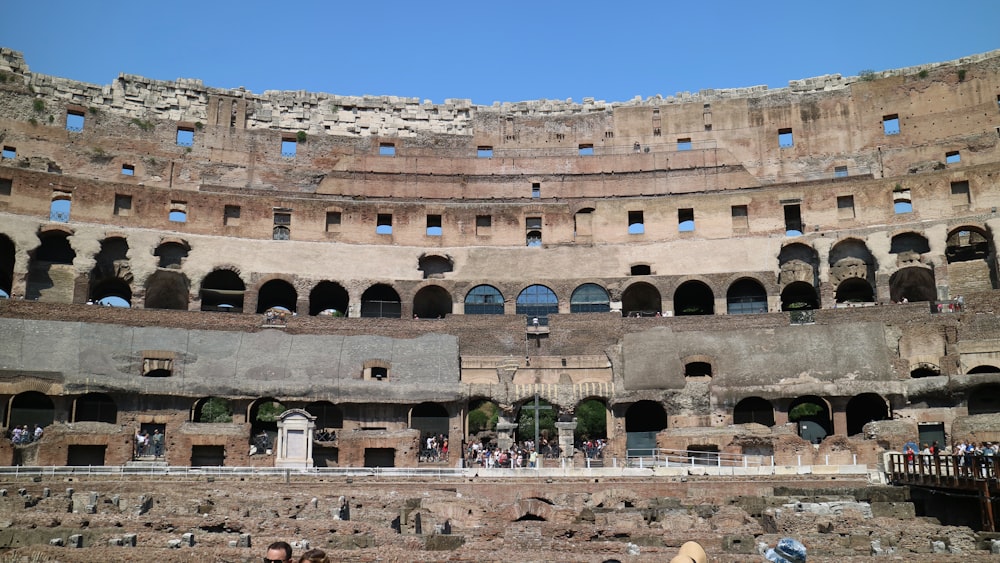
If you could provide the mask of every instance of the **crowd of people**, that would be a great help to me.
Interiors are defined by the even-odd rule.
[[[448,461],[449,457],[449,443],[448,438],[441,434],[430,435],[423,439],[422,449],[420,455],[420,461],[432,462]]]
[[[961,440],[950,448],[940,446],[936,440],[930,444],[924,443],[918,447],[915,441],[908,441],[902,449],[911,468],[915,468],[919,458],[919,463],[924,466],[928,465],[933,457],[952,456],[955,466],[959,468],[979,468],[983,476],[989,476],[992,466],[990,462],[996,456],[1000,455],[1000,444],[992,442],[978,442]]]
[[[531,468],[540,467],[540,459],[554,459],[560,457],[561,451],[557,444],[551,443],[546,438],[541,438],[537,450],[533,439],[514,443],[510,448],[501,449],[494,443],[485,444],[478,442],[472,442],[465,451],[466,467],[503,468]]]
[[[162,457],[164,453],[164,436],[158,429],[154,429],[152,436],[146,430],[137,430],[135,436],[135,457],[147,457],[149,456]]]
[[[17,445],[24,445],[39,441],[42,438],[44,431],[41,426],[35,423],[33,431],[28,425],[19,426],[14,426],[10,431],[9,437],[12,444]]]

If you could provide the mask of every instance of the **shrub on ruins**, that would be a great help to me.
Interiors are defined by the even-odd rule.
[[[307,138],[307,135],[305,131],[300,130],[296,134],[296,138],[297,142],[302,143],[306,142]]]

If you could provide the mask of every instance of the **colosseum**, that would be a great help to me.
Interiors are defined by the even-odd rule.
[[[542,444],[520,422],[545,417],[546,454],[536,464],[569,475],[619,475],[675,453],[694,466],[713,468],[735,459],[744,468],[868,481],[905,442],[941,444],[1000,441],[1000,334],[997,254],[1000,196],[1000,51],[909,68],[795,80],[785,88],[748,87],[617,102],[543,100],[482,106],[457,98],[437,104],[409,98],[212,88],[193,78],[162,82],[124,73],[104,86],[30,72],[21,52],[0,48],[0,418],[9,438],[0,444],[0,466],[304,468],[466,468],[465,476],[502,475],[469,459],[475,445]],[[450,443],[449,462],[429,453],[430,438]],[[37,427],[39,438],[13,444],[13,429]],[[581,432],[577,413],[585,408],[602,420]],[[599,457],[582,446],[587,440],[603,443]],[[160,442],[137,448],[137,434]]]

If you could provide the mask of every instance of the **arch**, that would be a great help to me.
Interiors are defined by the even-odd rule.
[[[778,284],[780,288],[796,282],[804,282],[813,287],[817,287],[819,282],[818,275],[820,262],[818,253],[814,248],[802,243],[791,243],[783,246],[778,256],[779,270]]]
[[[36,391],[28,391],[13,396],[10,400],[8,411],[7,424],[8,428],[16,426],[26,426],[30,428],[37,424],[44,427],[54,422],[55,410],[52,400],[44,394]]]
[[[756,423],[771,427],[775,425],[773,404],[767,400],[760,397],[747,397],[738,402],[734,408],[733,415],[733,424],[741,424]]]
[[[799,281],[788,284],[781,293],[781,303],[782,311],[805,310],[819,309],[819,298],[816,290],[814,286],[808,283]]]
[[[534,284],[527,287],[520,292],[516,300],[516,314],[531,317],[545,317],[550,314],[558,313],[558,299],[554,291],[546,286],[538,284]]]
[[[33,251],[33,260],[39,262],[45,262],[53,264],[72,264],[76,257],[76,253],[71,246],[68,239],[71,234],[61,230],[48,230],[37,235],[42,244]]]
[[[490,400],[481,398],[469,402],[466,420],[466,428],[467,434],[471,442],[482,433],[486,433],[492,435],[496,428],[501,410],[498,404]],[[487,442],[491,436],[483,436],[483,443]]]
[[[930,247],[928,239],[921,234],[914,232],[904,232],[892,236],[889,253],[894,254],[913,253],[918,255],[930,252]]]
[[[866,280],[859,278],[851,278],[840,283],[837,287],[835,297],[837,303],[866,302],[874,302],[874,289]]]
[[[536,414],[534,408],[534,398],[523,401],[515,406],[517,427],[516,436],[517,440],[534,440]],[[557,440],[557,431],[555,425],[559,410],[557,406],[544,399],[540,398],[538,402],[539,408],[537,415],[539,438],[539,443],[542,439]]]
[[[147,278],[145,292],[145,308],[154,309],[187,310],[189,302],[190,282],[184,273],[172,270],[158,270]]]
[[[974,281],[967,286],[954,279],[950,280],[952,294],[959,294],[964,292],[985,289],[982,285],[982,281],[989,279],[991,289],[999,288],[996,266],[996,253],[989,233],[981,227],[965,225],[951,230],[947,237],[945,255],[948,264],[963,263],[961,267],[966,274],[965,278]]]
[[[574,431],[574,437],[576,444],[586,440],[607,439],[607,431],[608,409],[603,399],[592,397],[583,400],[578,403],[574,410],[577,426]]]
[[[918,363],[910,370],[910,378],[916,378],[933,377],[941,375],[940,367],[929,363]]]
[[[741,278],[730,285],[727,294],[727,314],[731,315],[746,314],[756,314],[768,312],[767,294],[763,287],[757,280],[750,278]]]
[[[854,396],[847,404],[846,409],[847,432],[848,437],[862,432],[865,424],[872,421],[891,419],[888,402],[882,397],[874,393],[865,393]]]
[[[425,450],[428,437],[443,436],[446,440],[449,435],[449,415],[447,409],[438,403],[425,402],[412,407],[410,411],[410,421],[409,428],[420,431],[420,448]],[[420,456],[420,459],[427,459],[427,456]]]
[[[574,290],[571,296],[571,313],[578,313],[595,312],[602,313],[610,311],[610,301],[609,296],[606,290],[598,284],[591,283],[587,283],[579,286]]]
[[[29,300],[52,301],[72,301],[76,279],[76,272],[72,267],[76,254],[67,240],[71,233],[62,230],[52,229],[41,232],[37,235],[41,242],[39,246],[29,253],[29,262],[25,298]]]
[[[830,273],[830,281],[838,293],[837,302],[857,301],[868,302],[874,302],[874,283],[877,264],[875,259],[864,242],[858,239],[848,238],[839,242],[832,247],[829,255]],[[841,285],[848,280],[863,279],[868,285],[870,289],[866,290],[855,282],[851,284],[843,291],[844,295],[843,300],[840,295],[842,291]]]
[[[966,372],[968,374],[996,373],[1000,372],[1000,368],[992,365],[980,365],[971,369]]]
[[[622,316],[626,317],[638,315],[652,316],[658,313],[662,312],[662,298],[658,289],[650,283],[644,282],[639,282],[629,285],[622,293]]]
[[[252,402],[248,409],[248,419],[251,424],[250,442],[259,447],[263,446],[267,448],[274,444],[277,434],[277,423],[281,414],[287,409],[284,405],[273,398],[267,397],[258,399]],[[264,434],[267,436],[266,440],[257,439]]]
[[[426,255],[420,257],[418,261],[418,270],[423,271],[423,279],[434,278],[443,278],[445,273],[453,272],[453,261],[448,257],[437,255]]]
[[[321,281],[311,290],[309,298],[309,315],[314,316],[318,315],[342,317],[347,315],[349,308],[349,295],[346,289],[338,283],[331,281]]]
[[[117,406],[114,400],[106,394],[102,393],[92,392],[80,396],[74,400],[72,423],[89,421],[113,424],[117,424]]]
[[[233,406],[230,400],[220,397],[211,396],[200,399],[196,402],[192,411],[192,422],[203,423],[231,423],[233,420]]]
[[[993,383],[978,386],[969,390],[967,397],[968,411],[969,415],[1000,413],[1000,384]]]
[[[295,312],[297,303],[297,293],[292,284],[282,279],[272,279],[261,286],[258,291],[257,313],[262,314],[269,309],[276,307],[282,307],[291,312]]]
[[[109,278],[95,284],[91,287],[89,299],[96,303],[111,306],[118,306],[127,307],[131,306],[132,292],[128,283],[122,279],[116,278]]]
[[[799,436],[813,443],[819,443],[829,435],[833,433],[833,427],[831,410],[828,403],[820,397],[812,395],[795,398],[789,406],[788,415],[789,422],[797,422]]]
[[[464,314],[468,315],[487,314],[501,315],[504,314],[504,299],[502,293],[495,287],[488,285],[477,285],[466,294],[464,308]]]
[[[628,456],[643,455],[651,455],[656,448],[656,434],[667,428],[667,415],[662,403],[648,400],[641,400],[629,406],[625,413],[626,447]]]
[[[361,316],[371,318],[401,318],[402,313],[401,306],[401,301],[398,294],[391,286],[384,284],[375,284],[367,289],[362,295],[361,300]]]
[[[714,315],[714,294],[706,283],[696,280],[690,280],[681,284],[674,293],[674,314],[679,316],[690,315]]]
[[[685,377],[710,377],[713,375],[711,363],[706,361],[691,361],[684,364],[684,373]]]
[[[316,417],[315,425],[317,429],[338,429],[343,428],[344,419],[342,410],[331,402],[326,400],[310,402],[305,408],[308,413]]]
[[[414,316],[421,318],[443,318],[452,313],[452,297],[449,292],[442,287],[435,285],[431,285],[421,288],[414,296],[413,308]]]
[[[0,297],[10,297],[13,289],[14,270],[16,259],[16,248],[12,240],[5,235],[0,234]]]
[[[245,284],[236,272],[228,269],[216,269],[205,276],[201,283],[200,295],[202,311],[242,312],[244,305]]]
[[[890,297],[893,302],[902,302],[904,299],[909,302],[934,301],[937,295],[933,271],[927,268],[912,266],[899,269],[891,275],[889,281]]]
[[[182,266],[183,260],[187,258],[190,248],[187,243],[172,240],[165,241],[158,246],[154,252],[154,256],[159,257],[158,264],[158,268],[178,269]]]

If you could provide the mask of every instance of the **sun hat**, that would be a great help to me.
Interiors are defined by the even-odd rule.
[[[775,547],[767,550],[764,557],[769,561],[776,563],[806,563],[806,549],[804,545],[797,540],[790,538],[781,538]]]

